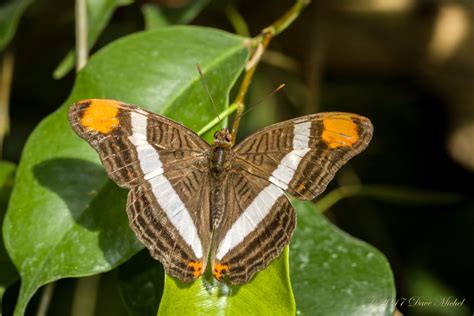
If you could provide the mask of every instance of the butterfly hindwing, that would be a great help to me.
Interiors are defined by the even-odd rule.
[[[186,173],[170,179],[171,186],[164,184],[163,179],[151,180],[131,190],[129,194],[127,210],[131,227],[137,233],[137,237],[150,251],[151,255],[162,263],[166,272],[184,282],[188,282],[198,277],[205,271],[209,240],[209,222],[201,219],[209,218],[209,194],[208,179],[197,169],[193,168]],[[172,188],[178,188],[184,190],[178,195]],[[164,203],[157,202],[162,197],[166,197]],[[164,176],[172,176],[165,172]]]
[[[173,121],[134,106],[111,100],[92,99],[78,102],[69,110],[69,119],[75,132],[84,139],[97,151],[110,178],[122,187],[130,189],[127,210],[131,226],[137,236],[146,246],[154,257],[161,261],[168,273],[184,281],[189,281],[200,276],[205,267],[209,245],[209,222],[202,219],[209,218],[208,187],[208,153],[210,146],[192,131]]]
[[[213,274],[218,280],[226,276],[232,284],[240,284],[248,282],[255,273],[263,269],[274,259],[279,256],[283,249],[289,242],[295,228],[296,220],[294,209],[281,189],[272,183],[242,170],[236,171],[229,175],[226,190],[226,201],[225,206],[226,214],[215,235],[214,242],[215,248],[210,252],[213,259]]]
[[[351,158],[366,148],[372,136],[373,128],[370,122],[367,118],[351,113],[330,112],[310,115],[271,125],[252,135],[235,147],[236,159],[240,167],[257,176],[270,181],[297,198],[303,200],[311,200],[323,191],[339,169]]]

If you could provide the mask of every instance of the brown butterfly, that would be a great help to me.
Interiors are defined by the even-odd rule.
[[[91,99],[78,102],[70,108],[69,119],[73,129],[97,151],[110,178],[120,186],[129,189],[127,209],[130,224],[137,237],[163,265],[166,272],[184,282],[192,281],[201,276],[210,263],[215,279],[222,280],[225,275],[232,284],[247,283],[254,274],[268,266],[289,243],[296,224],[295,211],[285,195],[285,191],[301,200],[311,200],[322,192],[342,165],[366,148],[372,136],[373,127],[367,118],[355,114],[334,112],[309,115],[268,126],[233,147],[230,133],[225,128],[215,133],[212,146],[191,130],[165,117],[113,100]]]

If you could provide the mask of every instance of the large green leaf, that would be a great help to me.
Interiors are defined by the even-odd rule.
[[[217,105],[221,111],[228,102],[228,93],[249,56],[243,38],[212,29],[193,27],[171,27],[153,31],[145,32],[126,37],[109,45],[91,58],[87,66],[79,74],[72,94],[60,109],[42,121],[29,138],[22,155],[4,226],[5,245],[22,277],[20,295],[16,309],[16,315],[22,315],[29,299],[39,286],[60,278],[93,274],[109,270],[125,261],[142,248],[129,227],[125,212],[126,191],[119,189],[108,180],[95,152],[82,140],[72,132],[67,119],[67,110],[74,101],[87,98],[112,98],[139,105],[156,112],[161,112],[196,130],[200,128],[213,117],[215,112],[202,87],[196,68],[196,63],[200,63]]]
[[[290,263],[292,284],[296,299],[298,315],[357,315],[393,315],[395,298],[395,291],[392,273],[389,265],[384,256],[373,247],[350,236],[328,222],[319,212],[317,206],[310,202],[293,201],[298,214],[298,223],[290,248],[291,252]]]
[[[4,161],[0,161],[0,226],[2,222],[7,209],[8,200],[10,195],[13,184],[15,169],[15,165],[12,163]],[[17,279],[18,279],[18,274],[9,257],[4,247],[2,234],[0,237],[0,312],[2,307],[2,297],[7,287]]]
[[[34,0],[12,0],[5,3],[0,6],[0,51],[2,51],[8,44],[13,37],[14,34],[21,16],[25,10]]]
[[[91,49],[94,45],[102,32],[107,25],[113,13],[119,6],[123,6],[131,4],[134,0],[87,0],[87,5],[88,33],[87,37],[88,41],[88,48]],[[54,71],[53,76],[56,80],[62,78],[74,68],[75,60],[75,51],[71,50],[63,59]]]

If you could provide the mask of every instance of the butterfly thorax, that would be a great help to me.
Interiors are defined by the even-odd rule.
[[[225,185],[229,170],[232,163],[232,139],[231,135],[227,129],[222,129],[221,131],[217,131],[214,135],[214,143],[211,150],[210,157],[211,185],[211,191],[210,195],[211,205],[211,227],[214,229],[218,227],[222,219],[222,214],[224,213],[225,197]]]
[[[231,165],[231,161],[232,155],[231,151],[232,141],[231,134],[225,128],[220,131],[217,131],[214,135],[214,143],[212,147],[210,160],[211,172],[212,177],[216,179],[226,178],[225,177]]]

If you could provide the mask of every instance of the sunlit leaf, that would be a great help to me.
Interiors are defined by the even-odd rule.
[[[220,315],[292,315],[296,312],[288,272],[288,252],[286,248],[282,255],[264,270],[260,272],[247,284],[240,286],[232,286],[219,282],[212,277],[202,277],[190,285],[185,285],[166,275],[165,282],[165,288],[158,315],[181,315],[185,314]]]

